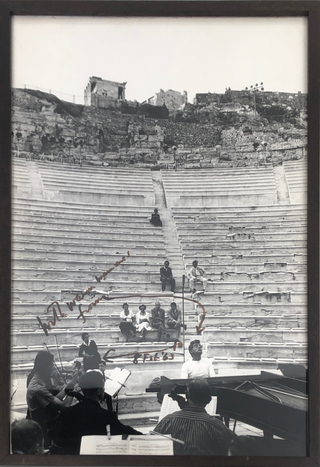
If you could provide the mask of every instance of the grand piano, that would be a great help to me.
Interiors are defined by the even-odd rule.
[[[217,396],[217,413],[229,427],[229,420],[232,419],[262,429],[264,436],[258,440],[262,443],[261,455],[282,455],[307,456],[308,385],[306,379],[293,378],[264,371],[256,375],[245,375],[207,378],[211,388],[211,396]],[[182,379],[169,379],[163,376],[158,383],[152,383],[145,392],[156,392],[160,394],[169,394],[174,387],[175,394],[184,394],[190,380]]]

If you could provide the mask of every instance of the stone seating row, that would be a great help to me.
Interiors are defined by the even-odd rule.
[[[77,178],[72,174],[67,173],[54,175],[50,174],[44,175],[41,171],[40,174],[44,189],[50,189],[50,187],[60,187],[63,185],[69,188],[79,188],[79,184],[89,190],[98,190],[102,193],[110,188],[112,190],[121,190],[125,191],[129,190],[142,192],[147,191],[153,191],[152,178],[144,180],[142,185],[141,181],[135,178],[129,179],[125,178],[121,179],[113,177],[104,178],[100,175],[98,179],[90,178],[90,182],[86,176]],[[83,185],[83,181],[87,182]]]
[[[52,190],[46,189],[43,193],[44,199],[50,200],[54,199],[61,202],[67,201],[70,202],[76,202],[80,199],[87,204],[95,205],[116,204],[114,205],[124,204],[129,206],[136,205],[143,205],[147,206],[155,203],[155,196],[153,192],[145,192],[144,194],[136,193],[124,193],[120,191],[109,191],[105,192],[88,190],[62,188],[58,189],[53,188]],[[29,196],[27,192],[25,196]]]
[[[73,289],[80,290],[84,290],[92,284],[97,284],[94,278],[86,280],[86,279],[75,279],[73,280],[61,278],[60,277],[56,279],[38,279],[34,278],[26,279],[22,278],[17,279],[13,278],[12,281],[13,293],[22,294],[20,293],[28,292],[33,295],[46,290],[60,290],[65,289],[69,290]],[[136,292],[151,291],[158,291],[160,288],[160,282],[158,278],[153,282],[148,279],[137,281],[135,278],[134,274],[126,280],[115,278],[100,282],[100,288],[107,292],[113,289],[120,291]],[[240,286],[249,290],[259,290],[261,283],[253,284],[245,284]],[[234,285],[228,282],[229,286],[224,286],[224,289],[230,289]],[[263,283],[263,286],[268,287],[270,283]],[[298,288],[298,282],[294,287]]]
[[[302,304],[306,304],[306,291],[300,291],[292,290],[288,287],[280,287],[284,290],[280,290],[278,284],[273,284],[273,288],[267,288],[264,283],[262,288],[260,283],[260,289],[263,288],[265,290],[247,290],[243,285],[235,290],[220,290],[218,286],[215,291],[206,291],[205,295],[212,304],[221,303],[233,305],[236,304],[249,304],[253,303],[262,304],[278,304],[283,303]],[[48,289],[36,290],[19,290],[13,289],[12,296],[13,301],[18,302],[25,302],[27,307],[28,303],[40,302],[44,302],[44,304],[48,304],[56,300],[58,301],[69,300],[69,297],[64,298],[64,290],[53,288]],[[119,297],[129,297],[136,294],[157,296],[162,295],[157,286],[152,289],[148,283],[149,288],[142,290],[137,285],[132,287],[122,283],[120,289],[105,290],[111,294],[118,294]],[[74,291],[85,290],[85,287],[76,289]],[[163,295],[167,295],[171,292],[165,291]],[[86,284],[88,287],[90,284]]]
[[[304,280],[300,281],[296,280],[285,280],[280,276],[276,276],[271,278],[262,276],[257,278],[253,274],[251,279],[238,277],[245,280],[237,280],[233,277],[229,280],[222,280],[218,281],[208,280],[206,287],[206,292],[215,291],[223,292],[232,291],[236,294],[244,291],[254,293],[271,290],[298,292],[307,292],[307,282]],[[33,294],[47,290],[77,289],[84,290],[89,286],[88,282],[96,284],[95,279],[88,274],[87,278],[75,277],[72,279],[66,278],[66,274],[63,275],[51,273],[46,279],[26,276],[25,278],[12,278],[12,285],[14,293],[29,292]],[[100,282],[100,287],[107,292],[113,289],[118,290],[132,292],[155,291],[160,290],[160,282],[157,275],[145,278],[143,277],[138,277],[133,273],[122,277],[108,275],[105,280]]]
[[[223,302],[211,303],[211,300],[207,301],[206,295],[202,295],[201,302],[205,309],[206,317],[232,317],[245,316],[250,317],[254,316],[265,317],[276,316],[300,319],[304,319],[307,314],[306,303],[294,303],[286,301],[271,303],[262,303],[243,301],[239,303],[225,304]],[[105,301],[100,301],[97,305],[97,311],[91,310],[86,317],[88,323],[92,321],[96,327],[105,319],[115,323],[118,322],[123,303],[128,302],[130,307],[134,313],[138,312],[138,308],[142,303],[146,305],[148,312],[153,308],[155,300],[160,300],[162,309],[169,310],[171,301],[175,301],[180,309],[182,309],[182,299],[178,298],[173,298],[162,293],[157,297],[146,298],[132,297],[121,300],[121,299]],[[44,320],[47,318],[47,308],[52,302],[37,301],[25,303],[15,301],[12,303],[13,309],[12,318],[18,329],[26,325],[37,316]],[[203,314],[202,308],[197,303],[186,300],[184,302],[185,316],[191,319]],[[66,322],[74,316],[70,310],[66,307],[66,302],[71,302],[75,295],[64,299],[60,304],[62,311],[68,315],[64,320]],[[83,303],[83,309],[87,309],[88,305],[91,303],[91,299],[83,300],[79,303]],[[181,292],[174,295],[181,297]],[[187,292],[185,297],[190,298]],[[73,309],[78,310],[77,305]]]
[[[201,181],[199,187],[199,183],[194,185],[193,187],[188,185],[188,187],[184,193],[181,189],[181,184],[179,183],[174,187],[168,188],[165,184],[165,192],[167,197],[174,197],[178,195],[184,196],[188,196],[192,193],[193,196],[209,196],[213,195],[221,197],[223,196],[238,195],[250,195],[252,196],[261,192],[264,194],[268,194],[273,196],[276,192],[276,187],[262,184],[249,186],[228,186],[228,183],[218,186],[212,181],[212,185],[207,185]]]
[[[125,186],[108,184],[108,186],[104,185],[104,189],[101,187],[90,184],[83,185],[67,183],[62,184],[61,180],[55,183],[51,182],[47,182],[43,187],[44,192],[48,192],[73,193],[79,194],[92,193],[102,196],[101,197],[109,196],[110,197],[114,194],[126,195],[130,195],[139,197],[140,195],[152,199],[153,187],[144,186],[144,188]],[[80,185],[82,189],[80,189]]]
[[[35,218],[29,220],[21,219],[18,215],[17,217],[12,219],[13,225],[15,229],[43,229],[48,230],[51,224],[55,226],[55,230],[59,228],[66,228],[67,225],[69,229],[74,230],[80,229],[81,230],[98,231],[104,233],[106,228],[109,233],[127,233],[134,234],[141,233],[156,235],[162,235],[162,229],[156,229],[149,223],[147,218],[133,226],[122,220],[116,223],[116,221],[90,222],[78,222],[70,221],[70,219],[53,219],[48,217],[45,221],[45,226],[43,217]]]
[[[276,285],[272,288],[253,292],[254,291],[248,291],[242,288],[242,290],[232,291],[225,291],[217,290],[213,292],[211,291],[206,291],[204,295],[198,292],[202,300],[204,296],[206,301],[210,301],[212,305],[221,303],[226,305],[230,303],[230,306],[244,304],[250,305],[251,304],[284,304],[305,305],[307,302],[307,296],[305,291],[293,291],[285,288],[281,291]]]
[[[281,222],[272,222],[271,225],[264,220],[260,222],[253,221],[242,221],[238,220],[232,223],[225,221],[208,221],[198,222],[187,220],[174,221],[177,229],[192,233],[194,231],[213,231],[222,234],[230,233],[231,234],[235,233],[239,234],[243,233],[260,232],[302,232],[306,232],[307,223],[305,218],[301,217],[299,221],[286,220]]]
[[[217,272],[207,271],[206,278],[208,279],[207,290],[211,289],[211,283],[215,289],[216,287],[223,288],[228,287],[225,283],[239,284],[256,283],[263,284],[268,283],[268,285],[275,283],[280,283],[287,286],[290,284],[296,290],[300,290],[301,284],[307,281],[307,272],[278,271],[262,271],[257,269],[252,272],[240,271],[231,271],[227,266],[225,273],[217,266]],[[33,281],[37,284],[43,280],[47,285],[51,281],[56,284],[58,280],[67,283],[89,281],[95,280],[95,276],[99,277],[104,273],[103,269],[95,267],[90,264],[84,265],[80,268],[64,269],[57,269],[17,267],[14,261],[14,268],[12,277],[19,291],[20,289],[21,281]],[[109,274],[101,279],[100,284],[112,284],[121,281],[131,281],[135,280],[138,284],[149,281],[152,284],[160,283],[159,272],[135,270],[129,270],[124,267],[115,269]],[[176,282],[180,282],[180,278],[176,278]]]
[[[43,277],[48,274],[56,275],[61,273],[63,275],[67,274],[71,277],[76,277],[80,274],[87,278],[86,272],[98,275],[108,271],[107,266],[113,267],[112,276],[119,276],[125,274],[138,274],[138,278],[142,274],[148,277],[160,277],[159,269],[164,263],[156,260],[153,264],[137,263],[124,264],[114,267],[114,263],[110,262],[88,261],[87,262],[74,260],[69,261],[63,260],[51,260],[38,258],[26,259],[18,259],[14,254],[13,262],[15,277],[19,277],[19,274]],[[250,279],[256,275],[260,279],[268,276],[271,278],[283,277],[285,281],[289,279],[298,280],[306,280],[307,265],[296,263],[291,264],[283,263],[282,267],[276,263],[265,266],[257,263],[225,264],[218,263],[206,265],[201,261],[202,268],[206,266],[206,277],[210,278],[214,281],[225,280],[229,280],[233,277],[240,280]],[[186,273],[192,267],[192,263],[186,263]],[[177,280],[181,278],[175,274]],[[106,280],[106,276],[102,280]]]
[[[214,274],[215,276],[226,273],[242,273],[246,274],[255,273],[267,273],[265,272],[278,273],[280,272],[294,274],[305,274],[307,271],[307,262],[305,257],[303,262],[302,260],[290,263],[288,262],[265,262],[265,263],[241,260],[241,259],[231,261],[227,259],[222,260],[215,258],[201,260],[201,266],[204,267],[208,275]],[[185,262],[186,271],[188,271],[192,266],[193,257],[192,259]]]
[[[60,201],[52,201],[40,199],[28,199],[16,197],[13,200],[13,209],[23,209],[31,211],[35,213],[43,213],[47,215],[49,213],[58,214],[60,213],[73,215],[76,219],[87,218],[87,216],[100,216],[113,214],[120,217],[124,214],[132,214],[136,217],[147,215],[154,210],[154,205],[144,206],[110,205],[99,205],[95,206],[88,203]]]
[[[13,232],[12,239],[16,245],[19,241],[27,241],[31,240],[36,243],[41,239],[49,245],[51,241],[55,240],[63,242],[64,239],[72,239],[72,243],[75,245],[81,245],[84,238],[87,241],[108,243],[110,248],[110,242],[116,247],[125,246],[128,250],[137,246],[144,246],[148,249],[148,245],[164,249],[164,238],[158,237],[153,240],[148,236],[141,235],[140,238],[132,239],[133,238],[123,239],[118,235],[108,236],[108,234],[101,235],[77,232],[76,236],[71,231],[69,235],[65,235],[59,232],[55,235],[54,234],[45,236],[38,234]]]
[[[178,206],[185,207],[196,207],[200,206],[205,207],[209,205],[215,206],[221,208],[226,208],[231,205],[237,206],[250,205],[256,205],[275,204],[278,202],[276,189],[274,192],[263,190],[259,192],[255,190],[249,193],[244,190],[243,192],[229,192],[217,194],[211,191],[206,193],[205,192],[201,193],[186,195],[180,192],[179,196],[176,192],[172,196],[166,195],[167,204],[170,208]]]
[[[126,168],[122,167],[115,167],[111,168],[105,167],[99,167],[99,170],[97,172],[97,168],[88,166],[82,167],[76,165],[66,164],[61,165],[61,164],[57,162],[53,162],[47,163],[39,161],[37,165],[39,169],[45,172],[57,172],[66,171],[67,173],[71,172],[75,175],[82,175],[86,176],[88,172],[92,178],[100,178],[101,173],[114,177],[132,177],[135,179],[142,176],[151,177],[151,172],[148,170],[135,167]],[[17,159],[14,161],[18,163]]]
[[[194,184],[200,181],[212,180],[220,182],[224,180],[235,183],[239,181],[244,183],[248,182],[252,182],[252,180],[260,180],[263,182],[265,179],[271,182],[275,183],[275,179],[274,172],[272,167],[268,168],[255,169],[250,167],[246,167],[240,168],[225,169],[221,168],[199,169],[196,171],[185,170],[181,169],[177,172],[161,170],[162,178],[166,184],[173,184],[182,181],[186,181],[188,185],[192,183]]]
[[[264,329],[307,329],[307,313],[297,315],[284,313],[274,314],[270,316],[256,314],[248,316],[244,308],[236,315],[211,315],[206,311],[205,318],[202,323],[204,327],[210,329],[224,327],[232,329],[237,327],[241,328]],[[68,316],[61,318],[56,307],[59,320],[55,320],[57,328],[73,329],[81,327],[85,330],[86,327],[107,330],[115,330],[119,333],[120,313],[121,306],[117,313],[110,314],[108,309],[104,314],[102,311],[97,315],[86,314],[86,323],[83,323],[82,316],[78,320],[79,314],[73,314],[76,309],[72,312],[63,305],[59,308]],[[43,306],[39,315],[27,315],[23,316],[13,315],[12,320],[12,327],[15,332],[37,329],[38,323],[37,316],[39,316],[42,322],[47,322],[53,319],[53,313],[43,314]],[[185,322],[188,331],[195,332],[195,327],[197,324],[195,314],[185,312]],[[198,322],[202,321],[202,313],[197,316]],[[133,308],[132,312],[136,313],[138,309]],[[88,308],[84,304],[83,309]],[[56,328],[52,327],[53,331]]]
[[[56,259],[49,259],[45,256],[43,257],[25,258],[21,255],[14,254],[13,257],[15,271],[16,270],[27,268],[34,271],[38,269],[45,271],[78,271],[85,266],[90,270],[106,271],[110,265],[110,268],[114,266],[116,261],[121,259],[121,257],[115,259],[115,256],[107,258],[103,261],[101,261],[101,255],[98,260],[88,259],[87,261],[76,258],[72,260],[66,260],[62,254]],[[157,258],[153,258],[153,262],[147,262],[147,257],[139,256],[140,261],[137,261],[137,257],[132,257],[131,260],[117,266],[120,270],[131,271],[142,273],[147,273],[160,274],[159,269],[163,266],[163,262]],[[116,268],[110,272],[114,273],[118,271]]]
[[[178,233],[178,237],[182,242],[193,241],[197,241],[198,243],[209,240],[216,243],[223,242],[243,242],[247,241],[252,243],[259,242],[287,241],[307,241],[307,231],[301,231],[281,232],[277,231],[273,232],[269,231],[256,231],[230,232],[227,230],[224,232],[218,233],[213,229],[209,230],[199,229],[196,231],[190,231],[188,229]]]
[[[20,240],[14,242],[13,252],[17,252],[25,258],[33,258],[37,257],[40,259],[44,253],[48,259],[58,259],[60,254],[66,259],[74,260],[76,258],[82,259],[86,262],[91,259],[94,260],[100,259],[102,255],[110,256],[111,260],[117,261],[119,257],[127,254],[127,251],[130,251],[130,256],[134,258],[144,258],[144,260],[151,258],[167,258],[163,248],[155,247],[152,245],[135,245],[128,250],[128,244],[104,245],[106,244],[94,246],[94,251],[91,243],[73,242],[74,241],[66,242],[52,241],[48,242],[44,241]],[[80,243],[82,249],[76,249]]]
[[[206,254],[206,251],[201,252],[197,252],[194,254],[184,254],[183,258],[186,265],[192,265],[193,260],[197,259],[204,267],[210,265],[219,264],[222,268],[226,265],[235,265],[241,267],[242,264],[259,264],[260,268],[267,268],[276,266],[282,263],[286,268],[295,267],[295,265],[307,265],[307,253],[305,248],[303,253],[285,253],[267,254],[266,249],[260,254],[256,253],[250,254],[237,254],[234,250],[233,254],[227,252],[219,254],[219,253]]]
[[[120,240],[125,242],[127,241],[131,243],[135,241],[145,240],[147,241],[160,242],[164,243],[162,231],[158,230],[132,233],[124,231],[120,232],[110,232],[106,229],[98,229],[100,230],[73,228],[68,228],[49,228],[45,227],[41,228],[23,228],[15,227],[13,231],[13,235],[18,238],[25,237],[31,237],[35,239],[43,237],[49,240],[51,238],[59,238],[63,237],[67,238],[81,238],[94,239],[102,241],[111,240]]]
[[[227,209],[223,209],[213,206],[184,207],[181,206],[172,208],[174,218],[191,218],[191,217],[195,218],[213,220],[216,218],[221,219],[225,218],[230,219],[240,217],[245,220],[252,217],[254,218],[260,215],[273,217],[275,216],[281,219],[281,215],[286,218],[291,215],[295,214],[299,215],[303,214],[306,215],[307,209],[305,204],[295,205],[283,205],[279,204],[273,205],[250,206],[246,205],[236,207],[231,204],[225,208]]]
[[[34,217],[54,219],[67,219],[74,220],[75,222],[83,220],[87,222],[106,221],[112,221],[116,219],[125,222],[129,220],[140,222],[151,216],[150,213],[154,211],[154,206],[139,206],[139,210],[133,212],[132,207],[123,205],[120,210],[118,206],[113,209],[102,209],[103,207],[101,204],[101,209],[91,205],[91,209],[84,202],[81,207],[76,205],[74,210],[71,206],[66,207],[62,205],[63,203],[57,203],[55,210],[54,206],[47,201],[47,205],[43,204],[41,206],[33,203],[27,204],[13,203],[13,214],[17,213],[20,218],[34,218]],[[130,208],[125,211],[124,207]]]
[[[306,254],[307,250],[307,240],[293,242],[292,240],[273,241],[271,246],[269,240],[267,243],[262,241],[251,242],[249,241],[226,241],[218,243],[210,241],[210,239],[206,239],[206,241],[189,243],[188,241],[181,241],[179,242],[182,247],[182,251],[183,255],[187,255],[211,251],[213,255],[223,252],[225,254],[233,254],[237,251],[239,255],[244,254],[248,254],[264,256],[267,258],[270,253],[274,255],[288,254]]]
[[[99,343],[99,348],[103,348],[103,343],[114,344],[121,344],[125,342],[125,338],[121,333],[118,327],[107,327],[91,328],[84,326],[82,320],[74,320],[74,327],[66,329],[61,318],[61,321],[56,323],[56,326],[52,327],[52,331],[48,331],[56,336],[59,342],[61,353],[64,348],[69,348],[70,345],[77,345],[77,342],[82,343],[81,336],[82,332],[88,332],[90,336],[97,344]],[[12,346],[17,347],[26,346],[41,345],[46,341],[46,337],[42,329],[39,329],[38,321],[36,319],[34,326],[28,329],[13,330],[11,334],[12,338]],[[161,338],[162,346],[167,342],[173,342],[177,338],[177,334],[176,330],[166,329],[164,334]],[[146,336],[146,343],[153,343],[157,342],[157,330],[150,330]],[[138,348],[141,343],[138,336],[135,338],[131,337],[130,342]],[[194,326],[194,334],[197,332]]]
[[[88,264],[88,267],[81,271],[77,268],[73,268],[72,270],[63,269],[57,270],[38,268],[18,268],[14,262],[14,267],[12,277],[14,281],[29,280],[46,281],[66,281],[66,283],[78,281],[94,281],[96,276],[98,277],[102,275],[107,268],[99,269]],[[116,269],[99,281],[100,287],[110,282],[127,281],[136,280],[137,283],[149,281],[151,283],[159,282],[159,288],[161,284],[159,277],[159,272],[144,271],[136,270],[128,270],[123,267],[122,270],[120,268]],[[16,284],[19,288],[20,281]]]
[[[291,345],[275,342],[271,343],[265,342],[258,343],[228,342],[229,343],[221,342],[207,343],[207,352],[208,358],[223,358],[228,357],[249,359],[254,358],[261,359],[270,358],[278,360],[280,358],[302,359],[307,361],[308,353],[308,347],[306,343]]]
[[[246,328],[255,329],[259,328],[263,330],[270,329],[307,329],[307,315],[303,314],[297,316],[289,315],[281,316],[283,315],[261,316],[257,315],[251,316],[247,316],[244,309],[240,315],[234,316],[227,316],[229,315],[221,316],[217,315],[213,316],[206,314],[203,324],[207,329],[224,328],[232,330],[235,328],[241,329]],[[198,317],[198,321],[202,322],[202,316],[201,313]]]
[[[206,327],[203,332],[203,342],[210,342],[214,341],[225,342],[247,342],[262,342],[265,340],[266,342],[275,343],[281,342],[290,345],[297,343],[307,342],[307,330],[298,328],[294,329],[289,328],[285,329],[279,329],[275,327],[274,329],[267,328],[257,329],[238,329],[240,328],[231,329],[227,327],[214,328]]]

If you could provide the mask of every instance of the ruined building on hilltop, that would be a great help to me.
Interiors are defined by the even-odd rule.
[[[111,107],[115,104],[120,100],[125,100],[125,94],[126,82],[117,82],[105,80],[99,77],[90,77],[89,82],[86,87],[84,93],[84,103],[86,106],[105,107]]]
[[[169,89],[170,90],[165,91],[161,88],[160,91],[153,96],[148,99],[142,103],[146,103],[157,106],[161,106],[165,105],[170,111],[174,110],[178,110],[182,106],[188,102],[187,91],[183,91],[183,93]]]

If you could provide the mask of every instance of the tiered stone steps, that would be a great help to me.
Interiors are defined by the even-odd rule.
[[[277,192],[274,171],[272,165],[265,168],[254,168],[250,167],[233,169],[200,169],[195,172],[189,170],[169,171],[161,170],[168,204],[170,207],[177,206],[227,206],[233,204],[242,206],[244,205],[277,204]]]
[[[101,356],[110,349],[108,367],[123,366],[131,370],[132,374],[121,396],[120,412],[127,421],[132,416],[145,422],[156,416],[160,407],[154,396],[147,398],[144,390],[156,376],[179,377],[183,357],[189,358],[187,347],[192,339],[199,338],[203,344],[205,357],[211,358],[216,373],[232,370],[253,371],[260,369],[276,369],[279,363],[307,363],[306,301],[306,208],[304,204],[277,205],[277,182],[271,167],[248,170],[236,169],[162,172],[152,176],[149,171],[124,170],[77,168],[66,165],[39,163],[39,171],[43,186],[43,198],[33,198],[28,195],[28,181],[20,183],[18,175],[13,183],[27,190],[24,197],[13,197],[13,250],[12,369],[14,377],[24,379],[31,369],[36,352],[47,347],[54,354],[58,367],[60,358],[64,369],[69,370],[81,343],[81,333],[87,331],[97,343]],[[126,342],[118,328],[122,302],[127,302],[135,313],[143,302],[149,312],[157,299],[167,312],[173,299],[181,309],[181,275],[190,268],[195,257],[207,271],[208,283],[206,293],[193,296],[186,290],[184,306],[187,331],[179,337],[186,345],[175,350],[173,360],[150,361],[150,356],[133,364],[135,352],[148,352],[151,356],[173,346],[173,341],[163,342]],[[91,286],[98,292],[87,296],[80,302],[83,310],[104,293],[107,299],[102,299],[86,316],[86,322],[79,318],[78,305],[71,311],[65,304]],[[177,293],[161,292],[159,269],[167,258],[171,262],[177,282]],[[38,322],[37,315],[44,323],[53,318],[51,303],[58,300],[66,317],[61,317],[46,337]],[[155,206],[159,208],[164,228],[153,227],[149,220]],[[98,283],[95,278],[114,266],[124,256],[125,260]],[[196,327],[201,321],[203,311],[196,301],[205,307],[204,332],[197,334]],[[24,171],[25,162],[15,159],[14,165]],[[122,197],[121,191],[127,182],[128,189]]]
[[[306,208],[302,205],[280,206],[266,205],[253,208],[232,206],[223,209],[218,207],[176,207],[172,209],[184,258],[186,272],[191,268],[194,258],[206,269],[208,281],[205,293],[196,294],[205,310],[205,318],[202,322],[203,310],[197,306],[198,320],[205,328],[202,333],[208,355],[213,361],[214,367],[248,368],[252,366],[263,368],[267,365],[276,368],[280,362],[307,363],[307,313]]]
[[[84,202],[100,203],[135,205],[154,205],[155,202],[151,174],[150,171],[142,170],[135,168],[130,169],[124,168],[105,168],[99,167],[99,171],[94,167],[79,167],[67,164],[62,165],[54,162],[49,163],[39,162],[38,165],[43,185],[44,195],[46,199],[77,201],[80,196]]]
[[[293,204],[297,204],[306,203],[307,197],[307,162],[304,160],[300,160],[298,161],[285,161],[283,164],[285,172],[288,189],[289,193],[290,203]]]

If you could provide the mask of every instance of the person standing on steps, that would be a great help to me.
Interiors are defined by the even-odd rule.
[[[81,345],[79,351],[79,357],[83,357],[83,365],[85,373],[89,369],[98,369],[101,358],[96,345],[95,341],[89,339],[89,333],[83,333],[82,336],[83,343]]]
[[[155,226],[162,226],[162,222],[160,218],[160,215],[157,208],[155,208],[154,211],[151,216],[150,223],[151,223]]]
[[[166,260],[164,263],[164,266],[160,268],[160,278],[162,285],[162,291],[165,291],[167,283],[169,283],[171,292],[175,293],[175,280],[173,277],[172,270],[169,266],[170,262]]]

